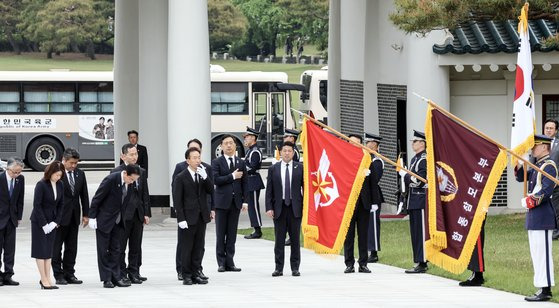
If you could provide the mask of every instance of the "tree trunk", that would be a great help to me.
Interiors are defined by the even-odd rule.
[[[8,40],[12,47],[14,52],[16,55],[20,55],[21,54],[21,50],[19,44],[13,37],[11,33],[8,33],[7,36]]]
[[[72,42],[70,45],[71,49],[73,53],[79,53],[81,52],[77,43],[76,42]]]
[[[47,53],[47,57],[48,59],[52,59],[52,55],[53,51],[52,50],[48,50]]]
[[[95,60],[95,54],[94,43],[91,41],[90,41],[87,46],[86,54],[91,60]]]

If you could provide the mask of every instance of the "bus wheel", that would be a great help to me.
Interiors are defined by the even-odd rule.
[[[30,166],[32,168],[37,171],[43,171],[47,165],[58,159],[59,160],[62,156],[63,150],[60,144],[56,141],[51,138],[47,138],[43,137],[36,140],[32,142],[27,151],[27,155],[26,159]]]
[[[211,145],[212,153],[212,160],[221,156],[222,156],[221,141],[219,138],[215,138],[212,142],[212,147]]]

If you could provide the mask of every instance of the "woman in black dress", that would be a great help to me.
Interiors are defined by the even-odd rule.
[[[55,236],[55,229],[60,223],[62,215],[63,205],[63,182],[60,180],[64,172],[64,167],[61,162],[55,161],[47,166],[44,173],[44,177],[36,185],[34,194],[33,209],[31,216],[32,245],[31,252],[31,256],[36,259],[41,279],[40,284],[42,289],[59,289],[52,284],[50,275],[51,271],[51,261]]]

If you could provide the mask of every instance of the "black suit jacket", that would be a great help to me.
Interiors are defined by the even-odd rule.
[[[268,175],[266,189],[266,211],[273,210],[274,212],[274,219],[278,219],[281,213],[283,206],[283,185],[281,177],[281,162],[278,162],[268,168]],[[294,216],[298,218],[302,217],[303,201],[303,194],[302,192],[304,187],[303,174],[303,167],[302,163],[292,161],[293,165],[291,179],[291,203],[290,207],[292,208]]]
[[[239,179],[234,180],[225,156],[220,156],[212,161],[213,180],[215,185],[214,198],[215,208],[222,209],[229,209],[233,200],[238,209],[242,209],[242,204],[248,202],[248,180],[246,166],[243,160],[235,156],[234,160],[235,162],[235,168],[243,172],[243,176]]]
[[[148,154],[147,149],[144,145],[137,144],[136,147],[138,154],[138,158],[136,164],[137,164],[145,170],[145,176],[147,179],[148,175]],[[124,164],[123,160],[121,158],[120,163],[120,165]]]
[[[132,184],[132,188],[134,188],[134,193],[130,197],[134,199],[128,204],[125,217],[128,220],[130,220],[137,209],[140,218],[143,222],[143,217],[146,216],[151,217],[151,208],[150,203],[149,190],[147,182],[147,172],[141,167],[141,173],[136,185]],[[119,173],[125,170],[125,164],[122,164],[112,170],[111,169],[111,173]]]
[[[204,224],[210,222],[210,211],[207,198],[214,190],[213,183],[209,176],[203,181],[200,177],[197,185],[188,170],[184,170],[176,176],[172,194],[173,198],[173,202],[177,216],[177,222],[186,221],[189,226],[197,224],[200,216],[201,216]]]
[[[84,172],[77,168],[74,171],[74,193],[72,193],[67,174],[65,171],[62,179],[64,186],[64,205],[62,219],[60,225],[65,226],[72,224],[79,225],[82,217],[88,217],[89,207],[89,198],[86,177]]]
[[[10,199],[8,185],[6,180],[7,174],[4,172],[0,174],[0,229],[4,229],[10,220],[16,228],[18,225],[18,220],[22,220],[24,195],[25,183],[23,175],[19,175],[15,180],[14,185],[14,189],[12,193],[12,197]]]
[[[122,200],[122,182],[121,173],[115,172],[105,177],[99,186],[91,202],[91,205],[89,211],[89,219],[97,219],[97,226],[99,230],[106,233],[110,233],[116,223],[119,212],[123,218],[126,204],[129,198],[130,194],[127,194],[126,200]]]
[[[36,184],[34,193],[33,208],[31,216],[31,221],[38,224],[40,226],[44,226],[50,222],[54,222],[60,226],[64,205],[63,201],[64,197],[64,186],[61,180],[56,183],[56,200],[54,197],[54,192],[50,180],[44,180],[42,179]]]
[[[173,187],[176,176],[187,168],[188,164],[187,166],[186,160],[176,164],[172,177],[171,186],[171,191],[173,191]],[[212,181],[213,184],[213,171],[211,165],[208,164],[204,162],[200,162],[206,169],[208,176]],[[213,189],[211,193],[207,196],[208,205],[211,210],[215,210],[215,207],[213,199]]]

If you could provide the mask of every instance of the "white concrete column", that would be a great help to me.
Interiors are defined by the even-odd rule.
[[[328,55],[328,98],[327,100],[328,124],[336,130],[340,130],[340,89],[341,67],[341,50],[340,46],[341,42],[341,19],[340,15],[341,5],[341,0],[330,0],[329,15],[329,32]]]
[[[168,4],[167,0],[154,1],[150,0],[139,0],[139,119],[139,143],[147,146],[149,157],[149,189],[154,205],[161,206],[168,206],[168,198],[170,190],[169,165],[167,161],[168,153],[168,141],[166,137],[167,133],[167,88],[167,24]]]
[[[408,45],[408,78],[406,115],[407,115],[408,140],[412,139],[412,130],[415,129],[423,132],[425,129],[425,120],[427,104],[413,94],[415,92],[434,101],[445,109],[449,110],[450,102],[449,77],[449,71],[447,66],[438,66],[437,56],[432,50],[432,46],[443,41],[444,33],[441,29],[430,33],[425,37],[421,37],[414,34],[409,35]],[[414,155],[407,155],[410,160]]]
[[[115,166],[119,163],[120,148],[127,142],[127,138],[126,131],[133,129],[138,130],[139,119],[138,96],[138,30],[138,2],[135,0],[117,0],[115,6],[115,27],[114,60],[114,94],[115,156]]]
[[[365,28],[364,39],[364,56],[363,60],[364,66],[364,132],[379,134],[378,100],[377,87],[379,75],[378,69],[379,55],[379,26],[378,16],[379,4],[377,0],[367,1],[366,6]]]
[[[209,163],[211,143],[211,128],[209,50],[209,40],[207,10],[207,0],[186,1],[182,0],[169,0],[168,12],[168,63],[167,67],[168,103],[167,111],[168,115],[168,162],[171,173],[176,163],[183,160],[188,140],[194,138],[200,139],[203,144],[203,160]]]

